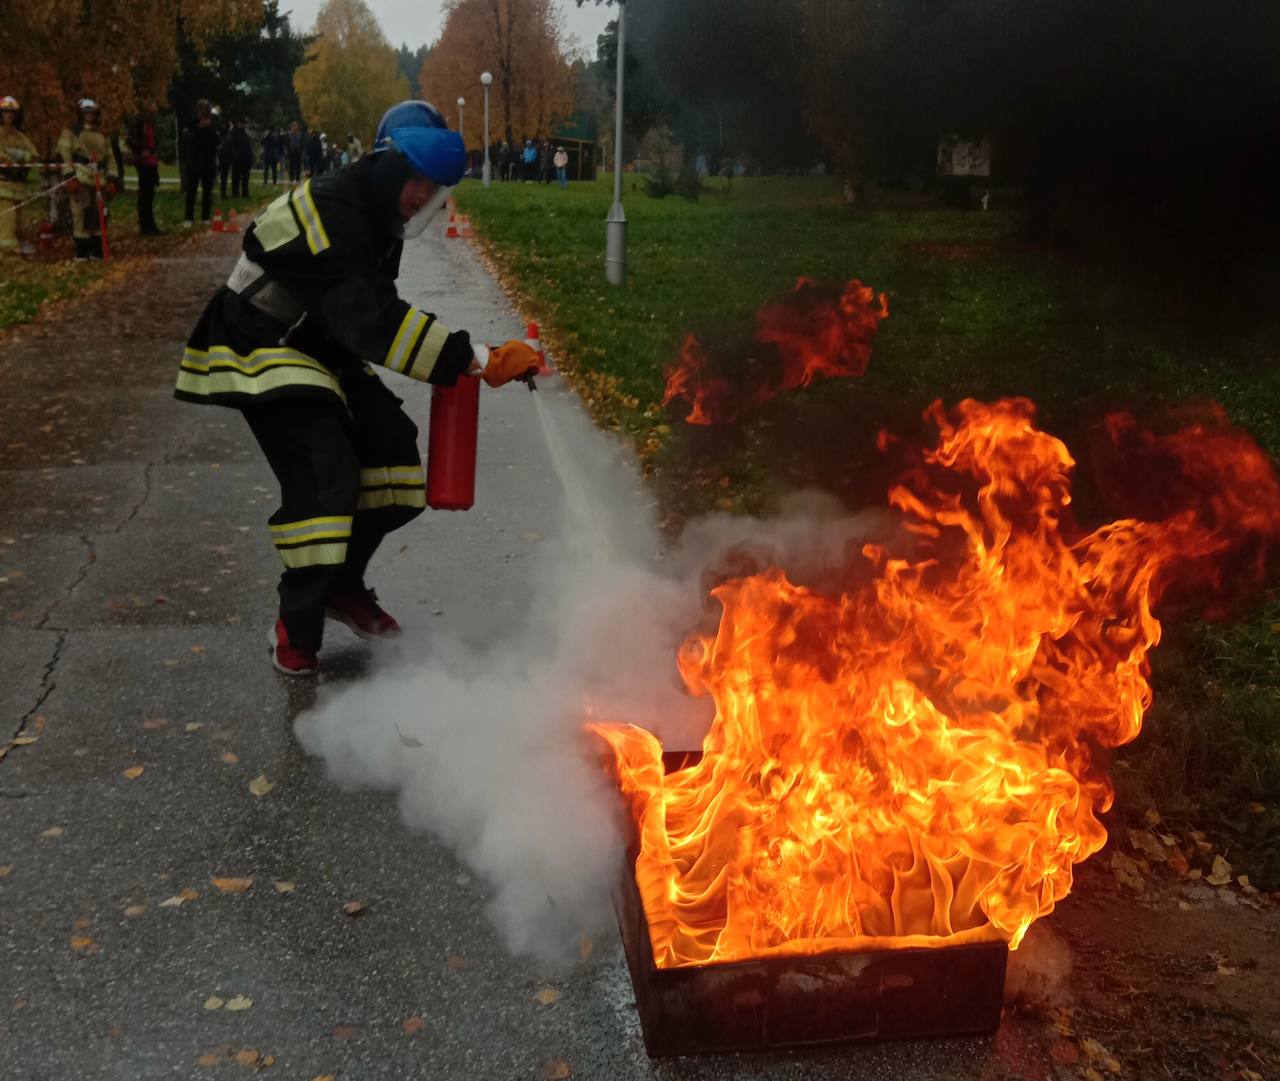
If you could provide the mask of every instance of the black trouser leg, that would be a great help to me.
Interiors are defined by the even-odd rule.
[[[318,650],[322,642],[325,601],[335,577],[345,562],[359,490],[360,466],[353,444],[351,424],[337,403],[301,399],[285,399],[243,409],[244,415],[281,486],[281,506],[269,519],[273,542],[286,568],[279,582],[280,614],[291,642],[300,648]]]
[[[194,210],[195,206],[196,192],[200,182],[200,175],[190,171],[187,178],[187,187],[185,193],[185,221],[194,221]]]
[[[210,219],[212,210],[213,188],[216,176],[215,172],[211,171],[201,176],[202,190],[202,220],[206,221]]]
[[[139,188],[137,204],[140,232],[145,235],[157,232],[157,228],[154,216],[154,203],[156,187],[158,183],[158,167],[151,165],[140,164],[136,166]]]

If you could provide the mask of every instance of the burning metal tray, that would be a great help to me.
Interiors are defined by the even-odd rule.
[[[654,963],[648,925],[634,873],[636,851],[631,848],[613,895],[647,1051],[650,1057],[802,1047],[853,1041],[990,1034],[999,1026],[1008,950],[1001,942],[951,946],[758,958],[746,961],[660,969]],[[684,764],[671,758],[667,768]]]

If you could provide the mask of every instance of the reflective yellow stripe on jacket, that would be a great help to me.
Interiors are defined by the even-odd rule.
[[[344,563],[352,526],[352,516],[327,516],[270,525],[273,542],[286,568],[294,568],[321,565],[339,565]]]
[[[390,370],[424,381],[429,377],[448,337],[448,331],[432,316],[410,307],[406,312],[382,364]]]
[[[421,465],[409,466],[377,467],[362,469],[360,476],[360,492],[357,510],[368,510],[392,506],[416,508],[425,508],[425,477]]]
[[[293,205],[301,222],[309,249],[313,255],[318,254],[331,246],[310,190],[311,181],[307,180],[292,192]]]
[[[184,351],[176,390],[191,396],[243,395],[256,396],[289,386],[306,386],[332,391],[345,405],[346,397],[333,373],[318,361],[294,349],[283,347],[260,348],[243,357],[226,346],[215,346],[206,352],[188,346]]]

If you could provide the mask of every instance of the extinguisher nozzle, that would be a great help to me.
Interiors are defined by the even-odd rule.
[[[525,377],[528,388],[531,392],[536,391],[537,388],[532,375]]]

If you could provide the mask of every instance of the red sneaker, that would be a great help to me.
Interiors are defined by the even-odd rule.
[[[401,635],[401,627],[395,619],[379,606],[376,595],[371,589],[337,591],[329,595],[326,604],[326,617],[345,624],[359,637],[371,640],[391,638]]]
[[[318,658],[315,651],[303,649],[290,644],[284,622],[279,618],[269,632],[268,640],[272,650],[272,660],[275,668],[286,675],[299,676],[310,676],[316,673],[318,666]]]

